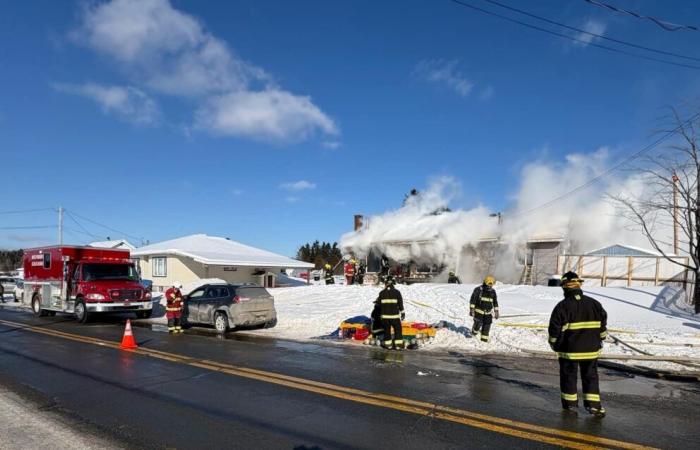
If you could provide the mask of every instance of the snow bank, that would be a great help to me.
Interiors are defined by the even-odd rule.
[[[520,353],[527,350],[550,351],[547,341],[546,326],[552,309],[562,298],[562,289],[553,287],[496,285],[502,318],[496,321],[491,333],[491,343],[485,344],[469,336],[472,320],[468,315],[468,300],[475,285],[417,284],[408,286],[398,286],[404,297],[407,320],[434,324],[442,322],[443,327],[438,332],[435,339],[424,348],[428,350],[456,350],[474,352],[497,352]],[[591,288],[585,292],[598,299],[608,312],[610,333],[633,343],[635,347],[655,355],[700,357],[700,348],[686,346],[690,344],[700,345],[700,319],[681,306],[679,292],[669,288],[654,287],[636,288]],[[275,328],[251,331],[256,334],[302,340],[330,338],[342,320],[359,315],[369,315],[380,288],[371,286],[354,286],[323,285],[272,289],[278,314],[278,324]],[[623,346],[606,343],[604,354],[639,354]],[[679,369],[677,364],[644,361],[644,365],[648,367]]]

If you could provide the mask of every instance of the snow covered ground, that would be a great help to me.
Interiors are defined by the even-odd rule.
[[[549,351],[546,327],[552,309],[562,297],[562,289],[549,287],[496,285],[502,318],[492,328],[490,343],[486,344],[469,336],[472,320],[468,315],[468,300],[475,285],[415,284],[408,286],[398,286],[405,300],[406,320],[434,324],[442,321],[445,326],[439,330],[434,340],[423,348],[424,350],[521,353],[525,351]],[[694,316],[688,307],[682,307],[681,293],[669,288],[654,287],[636,288],[592,288],[584,290],[600,301],[608,312],[611,334],[652,355],[700,357],[700,317]],[[360,315],[369,315],[380,288],[371,286],[331,286],[292,287],[272,289],[278,314],[278,324],[274,328],[251,331],[256,334],[302,340],[329,338],[344,319]],[[627,363],[640,366],[680,370],[698,369],[667,362],[634,361]],[[604,354],[619,354],[638,355],[640,354],[620,344],[606,343]]]

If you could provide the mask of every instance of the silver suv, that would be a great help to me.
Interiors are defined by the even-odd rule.
[[[276,324],[277,319],[273,296],[263,287],[252,284],[207,284],[197,288],[184,297],[185,303],[184,311],[187,324],[202,324],[213,325],[218,332],[223,333],[232,328],[243,326],[260,326],[271,327]]]
[[[14,301],[17,300],[15,292],[16,285],[16,281],[14,278],[6,277],[0,277],[0,299],[4,304],[5,300],[5,295],[11,295]]]

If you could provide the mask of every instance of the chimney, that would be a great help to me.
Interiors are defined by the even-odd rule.
[[[361,228],[362,230],[363,222],[363,215],[356,214],[355,216],[354,214],[354,231],[359,231]]]

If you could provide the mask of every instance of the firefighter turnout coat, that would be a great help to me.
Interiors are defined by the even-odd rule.
[[[404,314],[404,308],[402,296],[400,292],[392,286],[389,286],[381,291],[376,301],[379,305],[380,313],[380,319],[384,321],[398,319],[399,322]]]
[[[484,284],[475,288],[470,299],[470,312],[477,316],[480,315],[492,315],[493,312],[499,310],[496,291],[490,286]]]
[[[564,299],[557,304],[552,313],[548,329],[550,345],[560,358],[571,360],[589,360],[598,358],[602,347],[602,342],[607,336],[607,313],[598,301],[583,294],[580,289],[566,289]]]
[[[179,319],[182,309],[182,295],[179,289],[172,287],[167,290],[165,294],[166,298],[166,314],[167,318],[171,318],[178,317]]]

